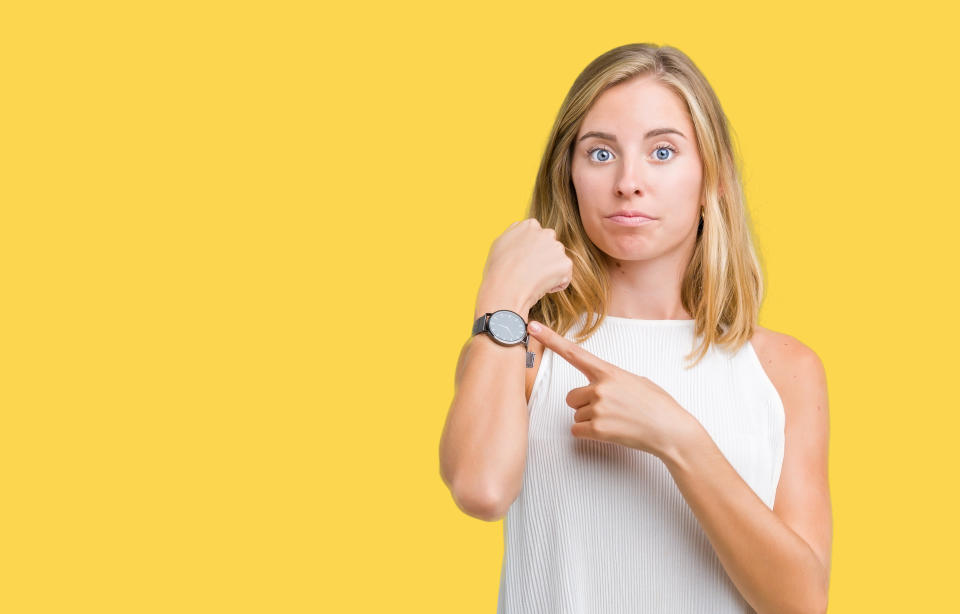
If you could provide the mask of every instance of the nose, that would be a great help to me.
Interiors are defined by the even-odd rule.
[[[641,186],[643,182],[636,167],[641,163],[634,163],[628,159],[623,163],[615,188],[618,197],[622,197],[633,194],[642,195],[642,190]]]

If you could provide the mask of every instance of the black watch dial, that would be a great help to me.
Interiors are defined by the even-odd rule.
[[[517,343],[523,340],[526,334],[526,324],[522,317],[510,310],[500,310],[491,314],[488,321],[488,328],[491,333],[498,340],[504,343]]]

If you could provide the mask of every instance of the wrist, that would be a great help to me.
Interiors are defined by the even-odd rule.
[[[490,313],[504,309],[512,311],[518,314],[526,321],[528,321],[531,305],[525,300],[505,295],[491,294],[481,293],[478,297],[475,309],[474,319],[478,318],[486,313]]]
[[[682,422],[681,428],[671,435],[667,444],[663,449],[659,450],[658,455],[672,474],[676,471],[688,469],[691,455],[703,450],[705,438],[708,442],[712,438],[702,424],[695,417],[691,416]]]
[[[529,322],[529,309],[527,308],[508,304],[504,302],[491,302],[488,306],[484,307],[480,304],[476,307],[474,315],[475,320],[487,313],[492,313],[501,310],[508,310],[517,313],[525,322]]]

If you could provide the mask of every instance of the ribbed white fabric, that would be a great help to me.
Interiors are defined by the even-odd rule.
[[[529,403],[529,441],[522,490],[504,517],[504,548],[497,614],[740,613],[753,611],[728,577],[707,537],[662,461],[654,455],[616,444],[574,437],[570,431],[574,411],[564,400],[571,389],[589,384],[585,375],[545,347]],[[737,472],[767,506],[772,509],[783,460],[784,414],[781,398],[764,371],[750,342],[734,354],[715,345],[697,366],[685,371],[684,356],[694,350],[694,320],[644,320],[607,316],[597,331],[581,345],[602,359],[656,382],[700,421]],[[584,315],[565,336],[570,340],[585,321]]]

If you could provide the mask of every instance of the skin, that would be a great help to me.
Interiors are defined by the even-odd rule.
[[[701,205],[702,166],[693,125],[681,99],[664,86],[647,77],[635,79],[608,89],[598,97],[581,124],[572,158],[571,173],[583,225],[591,241],[608,256],[611,292],[607,314],[622,317],[648,319],[692,319],[680,303],[680,289],[683,273],[693,254]],[[621,209],[640,210],[658,219],[638,227],[619,226],[606,217]],[[648,131],[663,127],[673,128],[684,134],[663,134],[644,138]],[[617,141],[594,136],[581,140],[584,135],[594,131],[613,134]]]
[[[764,370],[783,402],[785,415],[784,461],[772,511],[729,464],[703,425],[652,380],[609,364],[541,324],[530,322],[530,349],[537,354],[536,368],[527,370],[526,391],[528,402],[544,347],[549,347],[586,375],[589,385],[569,391],[566,402],[571,408],[571,436],[610,442],[651,453],[662,460],[707,535],[729,577],[757,613],[825,612],[828,598],[832,540],[832,517],[828,478],[829,415],[825,370],[817,353],[793,337],[758,326],[750,342]],[[602,94],[585,118],[579,136],[593,130],[616,134],[617,142],[592,138],[576,143],[572,172],[584,227],[591,240],[610,257],[611,300],[608,314],[641,319],[692,319],[680,303],[680,281],[694,248],[700,211],[701,170],[691,123],[681,101],[669,90],[646,77],[613,87]],[[620,208],[639,209],[659,219],[637,228],[614,225],[604,218]],[[673,126],[687,136],[665,135],[643,138],[648,129]],[[613,152],[609,155],[588,151],[599,144]],[[679,151],[656,152],[665,141]]]

